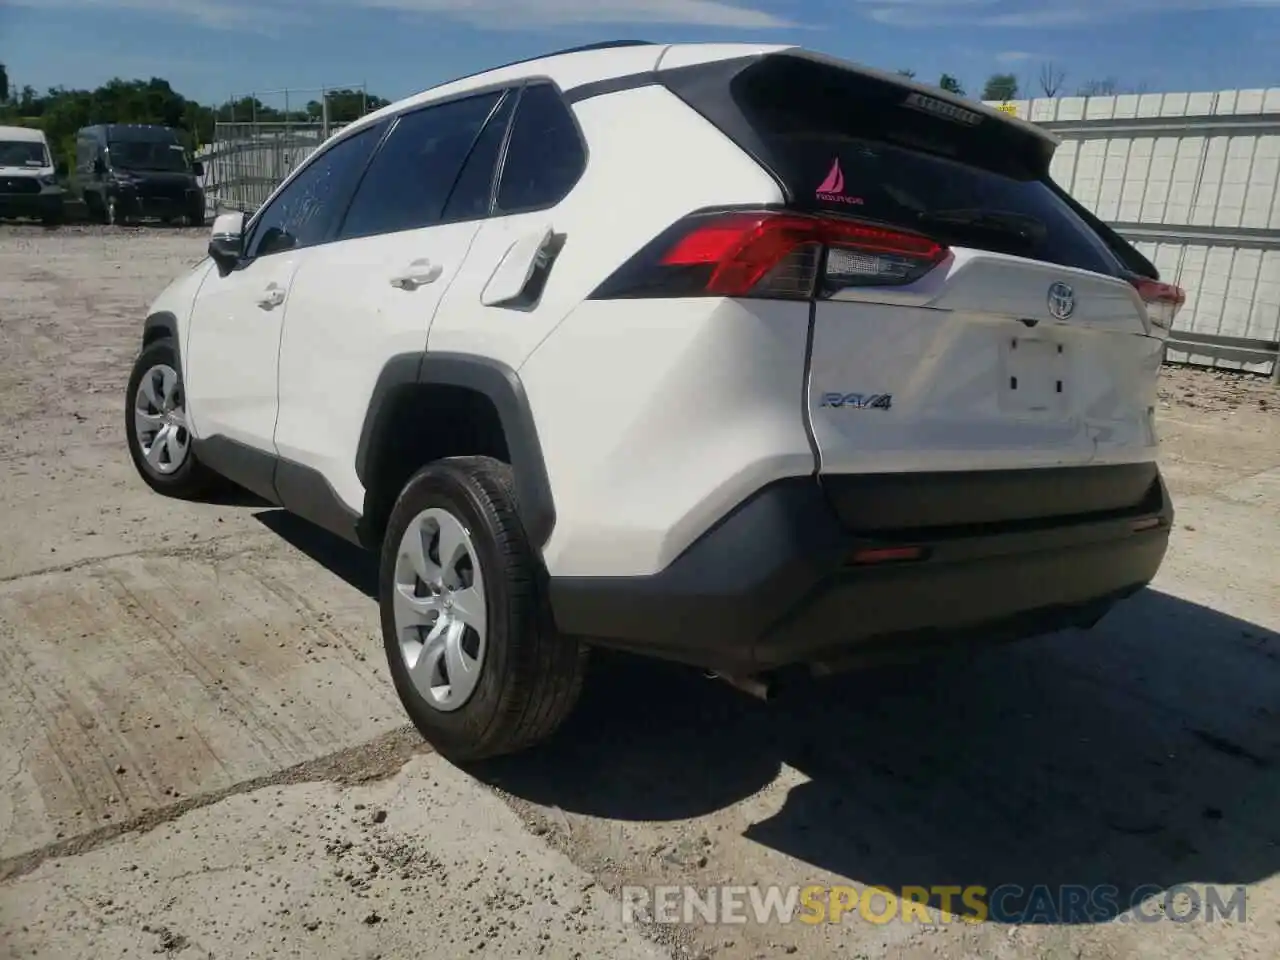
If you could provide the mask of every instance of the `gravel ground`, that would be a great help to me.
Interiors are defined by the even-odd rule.
[[[1172,367],[1164,370],[1160,406],[1164,466],[1180,511],[1170,554],[1156,584],[1086,634],[1059,634],[970,658],[849,676],[763,704],[684,669],[618,657],[598,657],[582,706],[557,741],[532,754],[463,771],[445,764],[406,729],[382,664],[368,558],[260,503],[182,504],[154,497],[133,474],[123,443],[123,390],[146,305],[171,277],[201,256],[202,231],[0,228],[0,621],[0,956],[656,957],[1131,958],[1273,957],[1280,954],[1280,575],[1280,393],[1258,378]],[[1196,883],[1247,887],[1246,920],[1137,924],[1115,909],[1079,923],[868,922],[854,914],[841,924],[625,926],[619,899],[626,884],[878,886],[1113,884],[1120,896]]]

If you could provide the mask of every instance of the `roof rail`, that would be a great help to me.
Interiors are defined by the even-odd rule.
[[[602,49],[625,47],[653,45],[653,41],[641,40],[605,40],[563,49],[540,55],[538,58]]]
[[[655,45],[653,41],[641,40],[607,40],[534,55],[483,69],[434,84],[432,88],[473,78],[483,74],[555,56],[604,49]]]

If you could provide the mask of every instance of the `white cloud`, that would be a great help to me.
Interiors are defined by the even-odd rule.
[[[1023,28],[1079,25],[1120,21],[1177,10],[1191,11],[1242,8],[1280,8],[1280,0],[853,0],[855,7],[872,20],[889,25],[914,28],[925,28],[964,24],[996,27]]]
[[[5,0],[9,4],[46,10],[53,8],[139,11],[192,20],[209,27],[243,29],[256,27],[273,28],[284,22],[314,17],[318,6],[349,10],[353,7],[413,14],[435,15],[489,29],[511,29],[578,24],[667,24],[750,30],[788,27],[793,24],[773,14],[732,0],[260,0],[256,3],[251,0]]]
[[[242,28],[256,25],[264,28],[279,23],[283,19],[291,19],[292,11],[288,9],[289,4],[261,4],[254,6],[235,0],[224,2],[217,0],[4,0],[11,6],[35,8],[44,11],[52,9],[65,9],[142,12],[162,16],[174,16],[195,21],[205,26],[217,28]]]
[[[1023,51],[1006,51],[997,54],[996,59],[999,62],[1008,64],[1021,62],[1033,59],[1035,55],[1031,53]]]
[[[675,24],[744,29],[764,29],[790,26],[788,22],[768,12],[721,0],[518,0],[356,0],[361,6],[418,13],[436,13],[491,28],[499,24],[506,27],[599,23],[645,24],[650,23]]]

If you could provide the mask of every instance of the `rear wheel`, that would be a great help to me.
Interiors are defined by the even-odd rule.
[[[153,490],[171,496],[186,499],[197,499],[211,494],[224,484],[221,478],[199,462],[192,448],[185,407],[185,397],[176,348],[172,339],[164,337],[146,346],[137,358],[127,389],[126,434],[132,459],[139,474]]]
[[[519,520],[510,467],[488,457],[465,457],[438,461],[420,470],[405,486],[391,514],[382,550],[379,585],[384,644],[394,685],[408,714],[423,736],[448,758],[465,761],[512,753],[550,737],[572,710],[580,692],[585,666],[585,648],[556,632],[547,608],[540,564]]]

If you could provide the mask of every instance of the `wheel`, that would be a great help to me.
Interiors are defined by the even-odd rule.
[[[552,735],[576,705],[586,664],[586,648],[555,631],[546,603],[542,567],[520,524],[510,466],[484,456],[440,460],[418,471],[403,489],[391,514],[381,552],[379,587],[382,628],[389,667],[399,698],[417,729],[441,754],[455,761],[477,760],[516,752]]]
[[[108,225],[115,226],[124,226],[127,219],[123,217],[120,212],[117,198],[113,197],[107,197],[105,201],[103,222]]]
[[[176,349],[172,340],[166,337],[155,341],[144,348],[136,360],[127,388],[126,433],[131,457],[140,475],[151,488],[166,495],[186,499],[197,499],[214,491],[220,484],[220,478],[198,461],[191,447],[191,438],[187,425],[183,388]]]
[[[65,212],[63,208],[59,207],[45,213],[42,217],[42,225],[49,228],[57,227],[63,224],[65,220]]]
[[[202,228],[206,226],[206,218],[203,211],[199,211],[191,213],[187,218],[187,225],[194,228]]]

